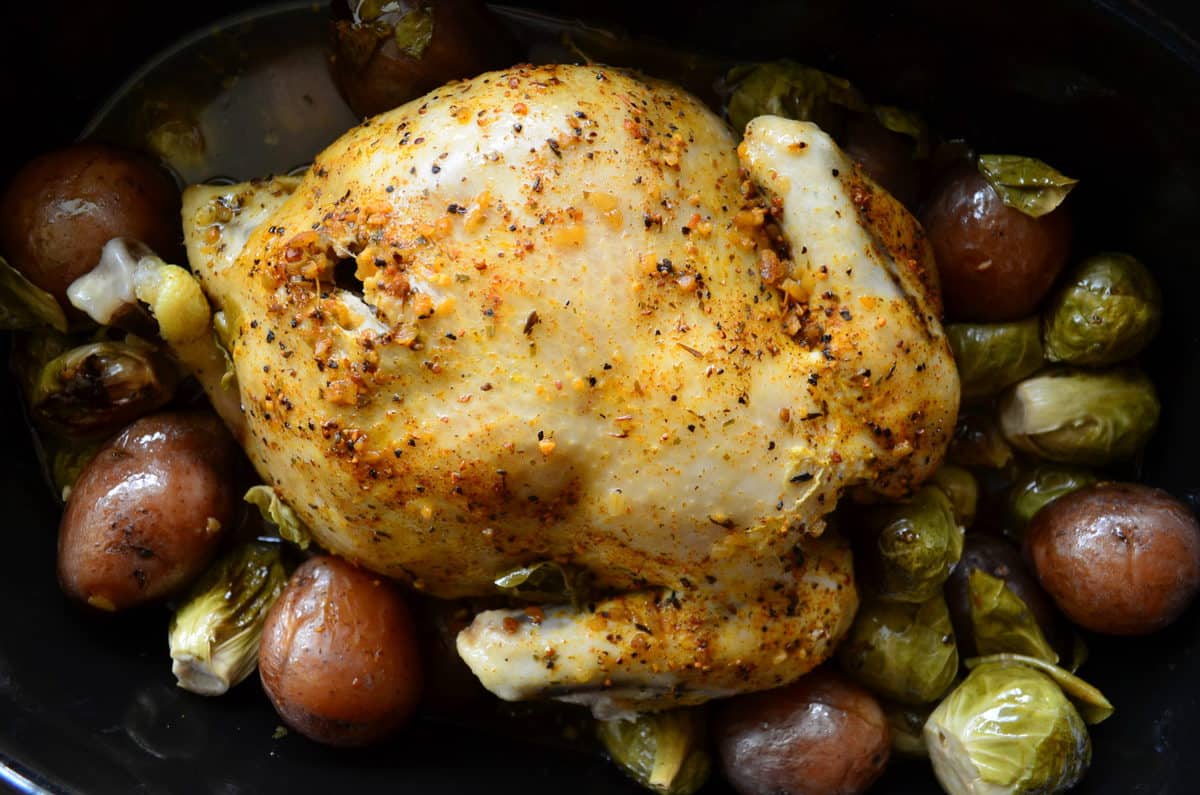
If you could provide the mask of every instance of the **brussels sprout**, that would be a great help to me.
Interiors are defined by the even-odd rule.
[[[1141,351],[1159,329],[1162,312],[1162,297],[1154,278],[1142,263],[1127,254],[1106,253],[1093,256],[1085,260],[1071,272],[1064,286],[1054,294],[1045,313],[1043,335],[1047,358],[1051,361],[1090,366],[1108,366],[1130,358]]]
[[[31,411],[36,418],[70,433],[83,434],[116,429],[166,404],[173,397],[178,378],[176,369],[169,360],[149,346],[115,342],[97,342],[68,350],[43,366],[29,396]]]
[[[944,599],[938,595],[923,603],[913,604],[871,600],[861,606],[849,633],[838,649],[839,660],[847,673],[872,691],[898,703],[918,705],[935,701],[950,687],[958,670],[959,659],[949,613]]]
[[[845,111],[868,112],[870,107],[863,96],[849,81],[791,61],[781,61],[738,67],[729,72],[728,82],[735,86],[727,104],[727,116],[739,135],[752,118],[762,115],[773,115],[814,122],[827,130],[836,128]]]
[[[1036,372],[1044,364],[1039,322],[1035,317],[1020,322],[988,324],[951,324],[946,327],[946,335],[953,351],[960,377],[962,394],[965,399],[988,397]]]
[[[1078,181],[1062,174],[1044,162],[1034,158],[1012,155],[993,155],[985,154],[979,156],[978,165],[980,171],[1001,198],[1004,204],[1029,216],[1036,218],[1053,211],[1062,203]]]
[[[1091,743],[1083,719],[1055,682],[1045,674],[1019,664],[994,662],[979,665],[932,713],[924,728],[925,740],[937,779],[948,795],[978,795],[982,793],[1059,793],[1071,788],[1081,779],[1091,761]]]
[[[942,490],[932,485],[919,490],[908,503],[879,508],[870,516],[871,527],[879,529],[872,545],[867,549],[867,563],[875,567],[874,584],[877,594],[887,599],[909,602],[925,602],[937,594],[961,555],[963,546],[963,532],[956,522],[951,502]]]
[[[1057,664],[1059,657],[1046,639],[1034,614],[1016,593],[1006,585],[1006,581],[977,568],[970,571],[968,578],[970,602],[970,618],[975,647],[979,655],[1006,653],[1023,654]]]
[[[49,328],[65,333],[68,327],[65,313],[54,296],[31,283],[24,275],[0,258],[0,330],[10,331]]]
[[[1059,498],[1099,481],[1097,476],[1084,469],[1058,466],[1044,465],[1036,468],[1014,482],[1008,494],[1008,511],[1010,523],[1015,531],[1021,532],[1039,510]]]
[[[173,661],[172,670],[181,688],[203,695],[220,695],[252,674],[257,664],[259,643],[267,613],[284,588],[288,575],[281,559],[279,544],[252,542],[239,547],[213,565],[199,580],[173,617],[169,631],[170,655]]]
[[[599,738],[615,763],[634,780],[651,791],[665,795],[690,795],[702,787],[709,774],[711,761],[705,749],[705,725],[702,711],[694,709],[680,709],[675,711],[638,715],[633,721],[615,720],[597,722],[597,731]]]
[[[105,444],[105,439],[85,440],[55,438],[42,440],[48,452],[51,480],[56,492],[64,503],[69,499],[70,492],[82,471],[91,461]]]
[[[1074,674],[1058,666],[1037,658],[1015,653],[1002,653],[969,659],[964,663],[969,670],[990,664],[1014,664],[1023,665],[1047,675],[1059,686],[1063,693],[1073,704],[1086,722],[1093,725],[1103,722],[1115,712],[1113,706],[1099,690]]]
[[[586,570],[565,567],[552,561],[543,561],[514,569],[493,581],[502,592],[510,597],[537,602],[553,601],[560,602],[569,600],[573,605],[580,605],[585,601],[589,588],[589,576]]]
[[[931,711],[930,706],[916,706],[886,702],[882,705],[889,725],[892,751],[896,754],[911,758],[928,758],[928,751],[925,744],[923,729]]]
[[[1148,440],[1158,420],[1160,407],[1153,383],[1143,374],[1132,369],[1096,373],[1076,370],[1058,370],[1034,377],[1020,383],[1005,397],[1000,406],[1000,425],[1007,439],[1016,447],[1043,458],[1063,463],[1090,466],[1101,466],[1133,456]]]
[[[979,494],[979,487],[975,477],[968,471],[955,465],[944,465],[934,475],[931,482],[945,493],[951,504],[956,522],[963,527],[968,527],[974,522]]]
[[[274,526],[281,538],[294,544],[302,550],[306,550],[311,542],[311,535],[309,530],[290,507],[282,501],[274,489],[265,485],[258,485],[249,489],[243,497],[244,501],[257,507],[263,520]]]
[[[1000,428],[991,415],[977,411],[963,411],[959,416],[947,455],[949,461],[960,466],[989,469],[1002,469],[1012,462],[1014,455]]]

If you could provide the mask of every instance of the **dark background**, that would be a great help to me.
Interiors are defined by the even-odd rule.
[[[1145,362],[1159,387],[1165,407],[1160,429],[1141,466],[1141,477],[1195,503],[1200,491],[1195,449],[1200,439],[1200,382],[1195,293],[1200,281],[1200,51],[1185,31],[1200,31],[1200,5],[1182,3],[1064,2],[860,2],[732,3],[707,0],[682,6],[628,2],[587,4],[542,0],[529,5],[571,16],[614,21],[631,30],[712,53],[759,59],[786,56],[845,75],[886,101],[918,108],[945,134],[965,136],[982,147],[1036,154],[1083,181],[1075,196],[1079,251],[1112,248],[1134,251],[1156,270],[1167,296],[1166,325]],[[55,791],[101,793],[165,792],[192,793],[368,791],[534,793],[637,791],[601,759],[525,743],[510,733],[420,722],[384,749],[368,753],[329,751],[295,736],[271,739],[278,721],[253,681],[218,700],[201,699],[175,689],[166,659],[165,618],[160,612],[108,623],[69,611],[53,580],[57,507],[40,479],[11,383],[0,383],[0,501],[4,544],[0,562],[0,760],[30,782]],[[120,3],[18,3],[5,10],[0,43],[0,74],[5,148],[0,156],[0,180],[35,153],[70,141],[105,96],[152,53],[180,35],[247,3],[174,3],[139,1]],[[1192,748],[1200,731],[1200,664],[1197,610],[1170,629],[1151,639],[1128,641],[1089,638],[1093,659],[1083,672],[1117,704],[1117,716],[1094,730],[1095,760],[1083,793],[1175,793],[1196,791],[1200,757]],[[895,764],[876,793],[937,792],[924,766]]]

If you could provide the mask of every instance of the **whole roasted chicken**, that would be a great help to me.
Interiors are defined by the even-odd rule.
[[[750,123],[741,143],[714,113],[678,88],[603,66],[520,67],[449,85],[356,127],[318,156],[303,177],[189,189],[184,209],[189,260],[216,314],[237,378],[231,386],[206,335],[181,346],[263,477],[323,546],[425,593],[450,598],[533,592],[544,604],[483,612],[458,636],[458,652],[486,686],[504,699],[552,697],[588,704],[599,716],[678,705],[787,683],[826,659],[854,616],[857,598],[848,546],[824,525],[843,492],[900,497],[934,471],[943,455],[957,413],[958,380],[941,327],[934,264],[918,224],[813,125],[766,116]]]

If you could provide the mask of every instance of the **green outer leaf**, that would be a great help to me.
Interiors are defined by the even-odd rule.
[[[922,604],[897,603],[879,599],[869,600],[861,606],[849,633],[838,649],[839,661],[846,673],[874,692],[901,704],[918,705],[935,701],[951,686],[957,673],[959,659],[952,626],[945,601],[940,594]]]
[[[929,716],[931,710],[930,706],[915,706],[885,701],[881,704],[889,725],[892,751],[899,755],[911,758],[928,758],[928,751],[922,729]]]
[[[394,25],[394,38],[399,50],[416,59],[420,59],[431,42],[434,31],[434,17],[432,11],[421,5],[416,5],[405,13]]]
[[[1085,466],[1101,466],[1132,457],[1150,438],[1158,421],[1160,408],[1153,382],[1139,371],[1129,369],[1098,372],[1060,369],[1041,374],[1021,382],[1008,393],[999,405],[1000,424],[1006,438],[1015,446],[1048,460]]]
[[[1040,671],[1012,663],[995,662],[977,667],[936,707],[923,729],[937,780],[949,795],[1000,795],[1004,793],[1049,795],[1071,789],[1082,777],[1091,761],[1091,743],[1083,719],[1055,682]]]
[[[1054,293],[1044,314],[1043,335],[1047,358],[1053,361],[1085,366],[1109,366],[1136,356],[1153,338],[1161,325],[1162,295],[1150,271],[1140,262],[1127,254],[1105,253],[1091,256],[1074,268],[1061,288]]]
[[[892,106],[876,105],[873,109],[874,115],[877,121],[888,130],[912,138],[915,144],[914,156],[918,158],[925,157],[929,151],[929,131],[928,126],[920,116],[912,111]]]
[[[1032,613],[1025,604],[1007,585],[1003,579],[995,577],[981,569],[972,569],[968,576],[971,621],[979,657],[1007,652],[1029,655],[1055,664],[1060,658],[1047,641]]]
[[[976,515],[979,493],[979,487],[976,478],[966,469],[950,464],[944,464],[933,476],[931,483],[945,493],[952,506],[955,520],[959,526],[966,528],[970,527]]]
[[[966,467],[992,469],[1003,469],[1011,463],[1014,457],[1013,451],[992,414],[974,410],[965,410],[959,415],[946,459],[955,464]]]
[[[258,508],[263,519],[276,527],[281,538],[294,544],[302,550],[307,549],[311,541],[311,535],[309,530],[290,507],[282,501],[277,493],[272,487],[265,485],[257,485],[247,491],[243,499]]]
[[[586,570],[567,567],[552,561],[542,561],[514,569],[495,579],[494,584],[509,597],[536,602],[560,602],[569,600],[576,607],[586,601],[589,590],[589,577]]]
[[[35,285],[5,260],[0,257],[0,330],[10,331],[35,329],[49,327],[63,333],[67,333],[68,325],[65,313],[54,296]]]
[[[1006,205],[1035,218],[1047,214],[1058,207],[1079,181],[1065,176],[1041,160],[1015,155],[980,155],[978,163],[979,170],[996,191]]]
[[[728,83],[737,84],[727,104],[727,115],[734,129],[740,134],[752,118],[763,115],[773,115],[822,123],[833,107],[859,112],[867,112],[871,109],[863,96],[848,80],[787,60],[737,67],[728,74]]]
[[[711,767],[711,761],[705,750],[705,723],[702,709],[678,709],[666,712],[638,715],[636,719],[599,721],[596,727],[598,736],[613,760],[624,772],[644,787],[661,795],[692,795],[704,785]]]
[[[1080,468],[1042,464],[1014,482],[1010,489],[1007,500],[1009,521],[1015,531],[1022,532],[1038,511],[1061,497],[1097,482],[1099,478],[1088,470]]]
[[[1103,722],[1116,711],[1110,701],[1096,688],[1077,676],[1062,668],[1035,657],[1019,654],[1005,653],[977,657],[966,660],[965,664],[968,669],[972,669],[989,664],[1014,664],[1027,666],[1046,674],[1058,685],[1079,711],[1085,721],[1093,725]]]
[[[1035,317],[1020,322],[989,324],[950,324],[944,329],[953,352],[960,377],[962,396],[967,399],[976,399],[990,396],[1036,372],[1044,364],[1044,358],[1039,320]]]

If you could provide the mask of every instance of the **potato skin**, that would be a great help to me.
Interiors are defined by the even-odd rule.
[[[12,265],[23,273],[30,281],[55,296],[66,309],[66,287],[97,264],[102,248],[111,238],[122,236],[138,239],[169,261],[177,256],[181,245],[180,195],[174,180],[160,165],[142,154],[99,143],[81,143],[44,154],[27,163],[13,178],[0,201],[0,247]]]
[[[232,527],[237,503],[231,476],[237,459],[234,442],[219,419],[207,412],[165,412],[137,420],[107,444],[81,473],[66,504],[59,531],[57,568],[60,585],[68,596],[102,610],[121,610],[165,598],[185,587],[202,572],[214,554],[226,528]]]
[[[950,169],[926,205],[920,218],[935,252],[948,319],[981,322],[1015,320],[1031,315],[1066,263],[1073,229],[1065,206],[1036,219],[1007,206],[971,161]]]
[[[1200,591],[1200,526],[1186,506],[1162,490],[1133,483],[1101,483],[1061,497],[1037,513],[1028,527],[1024,550],[1041,583],[1069,619],[1086,628],[1103,634],[1140,635],[1154,632],[1175,621]]]
[[[310,559],[298,568],[268,615],[259,651],[259,669],[262,685],[285,724],[319,743],[346,747],[367,745],[382,739],[402,725],[414,712],[421,693],[421,670],[415,626],[404,600],[396,586],[335,556],[321,556]]]
[[[885,769],[890,753],[890,730],[882,709],[869,692],[836,671],[827,668],[810,673],[787,687],[733,698],[723,704],[716,723],[717,743],[726,777],[740,795],[856,795],[867,790]]]

